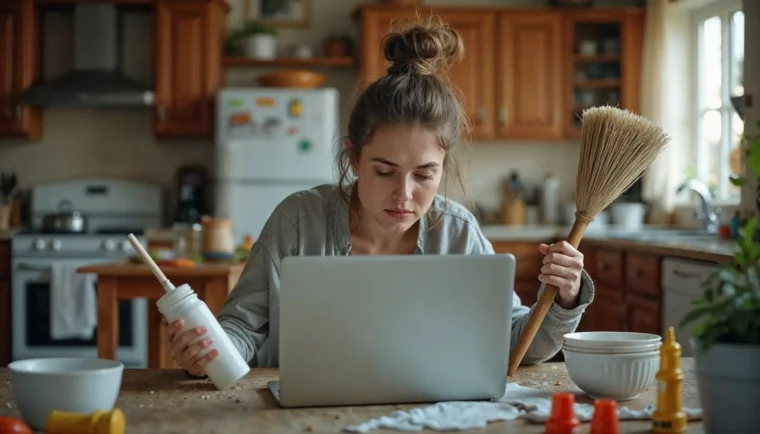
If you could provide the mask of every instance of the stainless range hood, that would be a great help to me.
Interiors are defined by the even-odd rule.
[[[65,106],[94,107],[111,106],[120,107],[153,105],[154,93],[150,86],[129,78],[119,72],[120,38],[119,12],[115,4],[77,3],[75,7],[75,59],[74,70],[58,78],[30,89],[24,96],[24,100],[31,105],[44,106]]]

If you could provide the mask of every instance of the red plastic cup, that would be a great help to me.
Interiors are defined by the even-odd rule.
[[[550,417],[545,424],[545,434],[571,434],[575,432],[580,423],[574,412],[574,396],[572,393],[560,392],[552,393],[552,405]]]
[[[592,418],[590,430],[590,434],[619,434],[619,423],[617,414],[616,401],[608,399],[598,399],[594,401],[594,412]]]

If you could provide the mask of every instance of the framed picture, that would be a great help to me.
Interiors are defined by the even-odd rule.
[[[276,26],[293,27],[306,27],[310,24],[311,0],[245,0],[245,16],[247,20],[254,20]]]

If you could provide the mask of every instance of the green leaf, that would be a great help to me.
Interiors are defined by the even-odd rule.
[[[693,322],[703,316],[712,312],[713,308],[712,306],[707,306],[695,309],[694,309],[687,313],[682,319],[680,323],[681,327]]]
[[[742,186],[746,184],[746,177],[742,176],[730,176],[729,179],[732,185],[737,186]]]
[[[757,220],[756,216],[752,216],[747,223],[744,230],[744,239],[746,243],[746,246],[750,246],[753,244],[755,233],[756,235]]]
[[[754,174],[760,173],[760,137],[756,137],[753,141],[749,151],[749,160],[750,166]]]

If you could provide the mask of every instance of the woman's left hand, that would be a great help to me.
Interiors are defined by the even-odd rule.
[[[558,303],[563,307],[567,309],[572,309],[578,305],[582,271],[584,266],[582,254],[565,240],[552,245],[540,244],[539,251],[545,255],[542,268],[538,280],[546,284],[551,284],[559,288],[559,298]]]

